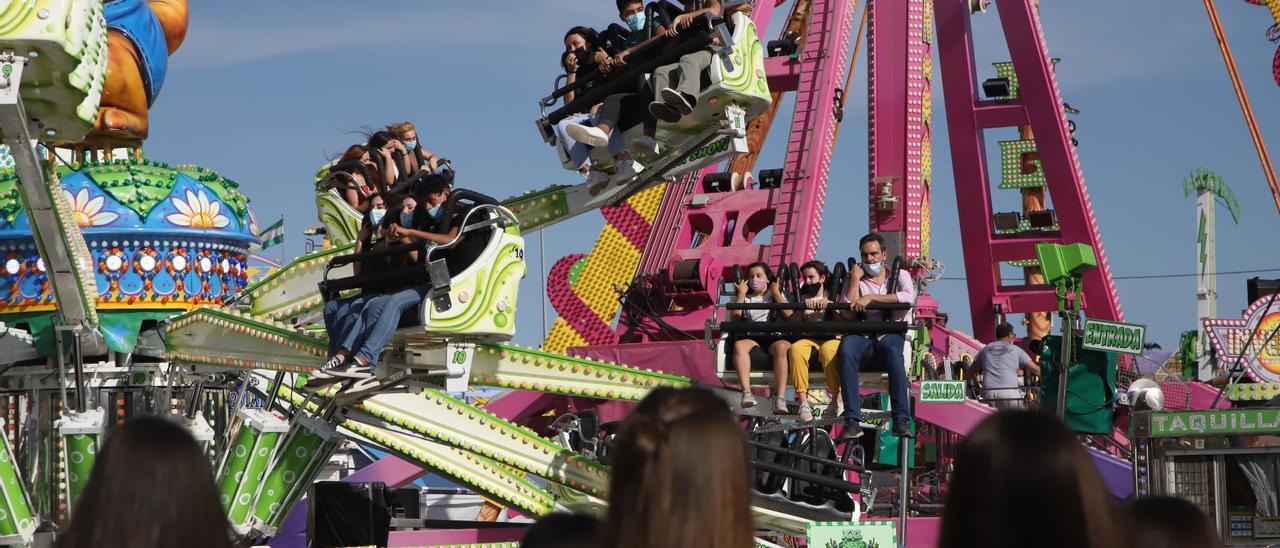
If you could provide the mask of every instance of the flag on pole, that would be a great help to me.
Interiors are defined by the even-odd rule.
[[[282,243],[285,235],[284,226],[284,219],[283,215],[278,221],[262,230],[259,235],[260,243],[253,246],[251,249],[255,251],[264,250]]]

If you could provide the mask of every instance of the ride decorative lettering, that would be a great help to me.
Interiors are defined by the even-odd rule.
[[[1090,319],[1085,320],[1085,332],[1082,344],[1085,349],[1138,355],[1144,351],[1145,341],[1145,326],[1134,324],[1112,322]]]
[[[1180,437],[1222,435],[1280,434],[1280,409],[1255,408],[1251,409],[1204,411],[1191,411],[1160,413],[1152,413],[1150,420],[1150,437]]]
[[[965,400],[965,383],[962,381],[925,381],[921,383],[920,396],[920,403],[963,403]]]

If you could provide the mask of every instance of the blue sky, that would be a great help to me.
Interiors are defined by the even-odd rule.
[[[196,163],[239,181],[264,225],[284,214],[288,236],[282,251],[288,258],[304,252],[302,230],[316,219],[310,178],[318,166],[360,138],[359,129],[408,119],[417,123],[424,146],[456,162],[459,184],[501,197],[580,179],[560,167],[553,150],[542,142],[533,127],[537,99],[551,92],[563,31],[577,23],[601,27],[617,19],[612,1],[602,0],[363,2],[192,2],[188,40],[172,58],[166,86],[154,107],[147,157],[171,163]],[[1218,268],[1222,271],[1280,268],[1274,241],[1280,225],[1203,8],[1199,2],[1081,0],[1043,3],[1042,12],[1050,55],[1062,58],[1057,74],[1064,99],[1077,108],[1079,154],[1114,275],[1186,274],[1195,270],[1194,200],[1182,196],[1181,179],[1201,166],[1223,174],[1242,205],[1242,221],[1237,227],[1222,210],[1218,217]],[[866,59],[859,59],[831,172],[819,257],[832,262],[852,254],[856,239],[866,231]],[[1269,75],[1276,46],[1264,39],[1271,20],[1266,9],[1237,0],[1217,3],[1262,130],[1280,157],[1280,89]],[[1117,281],[1127,320],[1149,325],[1148,339],[1171,349],[1195,320],[1194,278]],[[933,249],[952,279],[964,276],[943,105],[935,96]],[[537,346],[542,338],[538,235],[528,237],[529,276],[523,281],[516,342]],[[604,221],[596,212],[552,228],[545,234],[547,267],[562,255],[589,251]],[[979,68],[1008,58],[994,8],[974,20]],[[970,325],[964,281],[944,279],[929,288],[959,327]],[[1236,315],[1245,305],[1244,275],[1219,277],[1219,315]],[[785,137],[779,130],[766,145],[759,167],[781,166]],[[996,191],[996,210],[1017,209],[1016,192]],[[787,128],[791,103],[785,103],[775,128]],[[1013,131],[989,132],[989,149]]]

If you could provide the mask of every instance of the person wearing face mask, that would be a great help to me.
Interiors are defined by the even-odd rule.
[[[873,348],[888,371],[893,435],[910,438],[909,386],[903,356],[905,337],[899,333],[877,335],[850,334],[843,337],[838,352],[844,409],[844,427],[839,441],[847,441],[861,436],[861,409],[859,385],[860,362],[868,349]],[[884,238],[878,234],[872,233],[860,238],[859,245],[862,264],[853,269],[842,293],[840,302],[851,303],[852,310],[841,312],[846,319],[854,319],[857,312],[864,312],[867,321],[912,321],[911,309],[887,311],[867,309],[868,305],[875,303],[914,303],[916,295],[915,285],[910,275],[905,269],[899,272],[896,292],[888,293],[889,272],[885,265]]]
[[[641,0],[616,0],[619,18],[628,25],[628,33],[619,45],[622,49],[598,65],[603,72],[615,74],[615,78],[632,78],[632,83],[619,88],[627,91],[606,96],[590,126],[584,123],[568,124],[564,126],[565,133],[577,141],[591,147],[606,147],[620,123],[625,110],[642,110],[644,136],[630,145],[630,153],[614,155],[620,162],[619,174],[625,179],[643,168],[632,161],[632,153],[642,158],[657,155],[657,146],[653,138],[657,123],[647,114],[639,97],[652,95],[641,74],[624,73],[628,57],[634,52],[663,37],[668,30],[657,21],[648,19],[644,4]]]
[[[788,411],[784,400],[787,378],[787,353],[790,343],[783,339],[756,337],[752,338],[741,338],[735,341],[733,351],[733,362],[743,393],[741,397],[741,407],[748,408],[755,406],[757,402],[751,391],[750,383],[751,351],[756,348],[766,349],[773,362],[775,375],[773,395],[775,412],[784,414]],[[766,264],[761,261],[748,266],[745,279],[734,282],[736,294],[734,302],[755,304],[787,302],[778,282]],[[769,321],[771,315],[768,310],[735,310],[730,312],[730,320],[761,322]],[[783,310],[781,315],[787,319],[791,318],[793,311]]]
[[[596,31],[588,27],[578,26],[569,29],[564,38],[565,51],[560,60],[566,73],[567,85],[572,85],[580,78],[597,70],[599,63],[610,58]],[[556,134],[574,167],[588,178],[588,184],[598,184],[608,180],[609,175],[600,171],[591,169],[592,164],[590,147],[576,140],[567,133],[567,128],[572,125],[594,125],[600,122],[599,109],[594,107],[590,113],[582,112],[569,115],[556,124]],[[612,157],[622,156],[627,150],[620,133],[615,132],[610,134],[607,144],[607,150]],[[564,105],[573,101],[576,92],[569,92],[563,97]],[[586,90],[601,84],[601,80],[597,79],[587,83]]]
[[[323,317],[329,342],[327,360],[321,369],[332,369],[339,366],[349,358],[357,337],[364,327],[361,321],[363,307],[377,292],[363,291],[355,295],[333,299],[325,303],[323,310]],[[355,252],[359,253],[372,248],[385,231],[381,225],[387,210],[385,198],[379,193],[374,192],[367,199],[368,210],[363,219],[356,240]],[[359,261],[352,265],[355,274],[359,275],[366,265]],[[385,262],[378,265],[385,266]]]
[[[415,174],[425,168],[433,173],[437,171],[439,158],[434,154],[422,147],[419,141],[415,125],[408,120],[400,123],[389,125],[386,129],[394,135],[404,146],[408,152],[406,156],[406,161],[410,175]]]
[[[355,352],[339,353],[341,361],[331,364],[327,362],[324,368],[313,373],[307,385],[310,389],[341,381],[372,379],[372,370],[380,353],[395,331],[403,313],[423,301],[431,288],[430,281],[368,297],[360,311],[360,331],[348,348]],[[390,243],[406,243],[425,240],[440,245],[450,243],[460,232],[455,224],[448,233],[433,232],[443,211],[442,207],[451,192],[452,178],[451,174],[434,174],[426,177],[415,186],[412,197],[406,197],[402,207],[388,212],[384,222],[387,226],[387,238]],[[410,253],[409,261],[416,261],[417,251]],[[363,388],[358,382],[352,389],[359,390]]]
[[[839,366],[835,361],[840,342],[840,337],[826,340],[800,339],[791,344],[788,353],[789,366],[799,406],[799,417],[801,421],[813,420],[813,413],[809,398],[809,365],[816,349],[828,388],[832,395],[821,418],[830,419],[837,417],[840,394],[840,383]],[[823,262],[815,260],[806,263],[799,268],[802,278],[801,296],[807,309],[796,317],[799,321],[814,322],[828,320],[830,315],[825,309],[829,301],[826,286],[830,272]]]

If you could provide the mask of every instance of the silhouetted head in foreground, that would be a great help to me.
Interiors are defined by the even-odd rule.
[[[1127,518],[1128,546],[1132,548],[1221,548],[1223,543],[1217,529],[1205,512],[1190,502],[1176,497],[1157,496],[1143,498],[1132,501],[1125,506],[1125,514]]]
[[[709,391],[698,388],[679,389],[659,388],[650,393],[623,422],[615,443],[608,513],[598,545],[613,548],[749,548],[753,544],[749,488],[751,481],[744,431],[726,404]]]
[[[1036,411],[1001,411],[989,417],[971,431],[959,447],[946,501],[938,548],[955,548],[979,546],[990,548],[1016,548],[1035,546],[1043,548],[1070,547],[1109,548],[1123,546],[1122,532],[1116,526],[1115,505],[1085,451],[1070,430],[1052,415]]]
[[[86,488],[73,509],[69,526],[58,538],[59,548],[119,547],[140,548],[231,548],[231,530],[217,493],[209,462],[198,444],[182,426],[160,417],[141,417],[109,432],[95,462]]]

